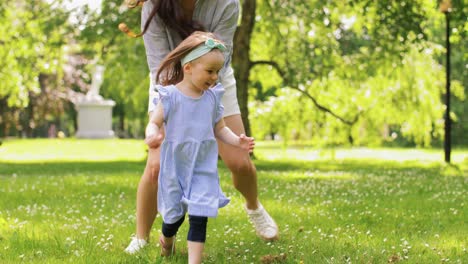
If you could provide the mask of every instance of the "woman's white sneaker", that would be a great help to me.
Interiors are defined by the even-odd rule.
[[[279,231],[277,226],[275,222],[261,204],[259,203],[258,209],[254,210],[250,210],[245,205],[245,209],[248,215],[250,221],[253,225],[255,229],[258,236],[264,240],[269,241],[277,240]]]
[[[144,239],[138,239],[137,237],[133,237],[130,243],[125,250],[126,253],[130,254],[134,254],[138,252],[149,243]]]

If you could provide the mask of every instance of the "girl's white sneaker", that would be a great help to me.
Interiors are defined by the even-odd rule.
[[[138,239],[137,237],[133,237],[130,243],[125,250],[126,253],[131,254],[135,254],[148,244],[148,242],[144,239]]]

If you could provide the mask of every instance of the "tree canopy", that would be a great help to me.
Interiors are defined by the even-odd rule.
[[[405,144],[429,145],[441,140],[443,132],[445,51],[445,18],[438,8],[439,2],[430,0],[394,1],[348,0],[344,1],[288,0],[271,0],[267,1],[240,1],[243,7],[236,37],[233,60],[238,84],[238,98],[247,128],[257,137],[309,140],[330,144],[380,144],[390,141]],[[130,9],[120,0],[102,1],[100,9],[94,10],[85,6],[71,10],[64,9],[61,1],[42,0],[28,1],[0,2],[0,21],[3,25],[0,36],[0,83],[0,137],[12,134],[34,136],[33,131],[53,123],[73,134],[75,114],[72,103],[75,96],[88,90],[92,70],[98,63],[106,66],[101,94],[116,101],[114,126],[120,136],[142,136],[144,125],[147,121],[148,71],[142,38],[130,38],[118,31],[118,24],[125,21],[135,32],[140,26],[140,8]],[[465,70],[466,48],[462,41],[466,36],[466,8],[460,0],[455,0],[449,17],[451,21],[452,65],[452,87],[454,102],[452,117],[455,122],[455,135],[463,135],[468,129],[465,115],[467,80]]]
[[[307,137],[329,138],[340,143],[346,140],[352,143],[369,143],[378,139],[391,139],[397,136],[402,136],[419,145],[429,145],[433,139],[441,136],[443,106],[440,99],[444,82],[443,67],[436,61],[444,50],[439,38],[434,39],[434,30],[444,16],[436,9],[435,2],[422,0],[404,2],[380,1],[259,1],[255,27],[253,34],[251,60],[254,67],[251,79],[266,90],[292,89],[300,93],[277,92],[284,97],[270,97],[270,105],[258,104],[262,111],[256,111],[256,117],[251,119],[258,130],[253,133],[269,134],[280,131],[265,131],[265,121],[292,127],[280,133],[283,137],[290,138],[297,137],[297,130],[307,129]],[[303,120],[303,122],[282,122],[273,118],[273,112],[286,107],[291,109],[283,113],[304,115],[308,117],[281,117],[287,120]],[[454,81],[453,90],[456,96],[463,98],[463,86]],[[316,108],[309,109],[304,106],[304,99],[299,97],[306,97]],[[288,103],[279,102],[288,95]],[[271,69],[278,73],[272,78]]]

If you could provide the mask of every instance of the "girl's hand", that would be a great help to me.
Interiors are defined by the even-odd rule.
[[[253,151],[255,144],[254,138],[252,137],[247,137],[246,135],[242,134],[240,134],[239,139],[239,147],[243,149],[248,150],[250,154]]]
[[[156,134],[154,134],[146,137],[144,141],[148,146],[148,147],[153,148],[157,148],[161,145],[164,138],[162,134],[160,133]]]
[[[145,131],[145,135],[146,135],[145,139],[145,143],[151,148],[156,148],[160,146],[163,140],[164,136],[159,132],[159,128],[156,124],[152,123],[149,123],[146,128]]]

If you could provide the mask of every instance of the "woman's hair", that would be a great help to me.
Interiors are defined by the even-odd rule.
[[[161,63],[156,75],[156,83],[160,84],[164,86],[179,83],[183,78],[183,71],[181,61],[187,54],[198,46],[203,43],[208,39],[214,39],[218,42],[223,43],[217,39],[213,33],[198,31],[196,31],[186,38],[173,50],[167,55]]]
[[[159,16],[166,26],[176,31],[183,40],[192,33],[196,31],[205,31],[202,25],[198,22],[184,16],[183,10],[181,6],[181,0],[150,0],[153,4],[153,8],[151,11],[149,16],[145,22],[142,33],[135,34],[129,30],[127,26],[123,23],[118,27],[128,35],[132,37],[139,37],[145,34],[152,20],[156,14]],[[141,5],[148,0],[126,0],[128,8],[133,8]]]

